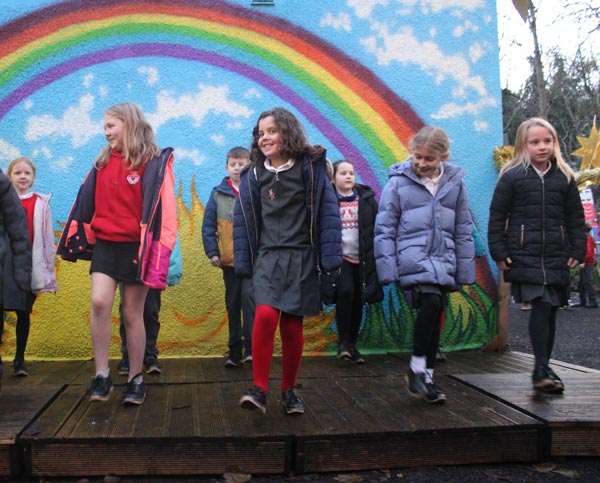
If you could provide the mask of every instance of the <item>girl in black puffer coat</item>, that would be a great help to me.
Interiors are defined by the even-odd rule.
[[[342,160],[333,163],[333,181],[339,204],[342,223],[342,239],[343,261],[336,289],[336,319],[338,330],[338,358],[345,358],[354,363],[364,363],[365,361],[356,346],[363,313],[363,304],[380,302],[383,298],[383,291],[377,276],[373,246],[375,221],[378,209],[374,191],[368,186],[355,183],[354,165],[349,161]]]
[[[504,275],[505,280],[512,283],[511,292],[516,303],[532,303],[532,309],[529,322],[529,332],[535,358],[535,367],[532,378],[533,387],[548,392],[563,392],[564,384],[548,365],[554,342],[557,310],[568,303],[570,281],[569,268],[575,268],[584,259],[586,246],[584,214],[573,171],[562,158],[556,132],[551,124],[540,118],[532,118],[522,123],[518,128],[513,158],[502,168],[490,207],[488,242],[491,255]]]

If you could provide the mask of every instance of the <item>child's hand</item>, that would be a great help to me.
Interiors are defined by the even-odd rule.
[[[507,256],[506,260],[498,261],[497,263],[498,269],[502,271],[506,271],[509,270],[512,263],[512,260],[508,257]]]
[[[212,266],[218,268],[222,268],[222,263],[221,265],[220,257],[215,255],[216,256],[211,257],[210,262]]]
[[[572,269],[577,267],[579,265],[579,261],[570,257],[567,262],[568,267]]]

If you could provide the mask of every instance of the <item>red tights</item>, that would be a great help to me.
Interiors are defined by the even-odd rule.
[[[279,322],[282,347],[282,374],[281,391],[283,392],[291,387],[295,386],[300,366],[303,348],[303,317],[282,312],[268,305],[257,305],[255,314],[252,338],[253,374],[254,384],[267,392],[269,375],[273,356],[275,333]]]

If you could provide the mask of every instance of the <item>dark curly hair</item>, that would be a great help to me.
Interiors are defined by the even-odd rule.
[[[276,107],[272,109],[264,111],[261,113],[253,130],[253,137],[251,147],[251,160],[255,165],[264,161],[265,157],[258,145],[259,135],[259,122],[266,117],[272,116],[280,133],[282,143],[281,154],[282,158],[298,158],[307,152],[309,145],[308,138],[302,125],[292,113],[284,108],[280,107]]]

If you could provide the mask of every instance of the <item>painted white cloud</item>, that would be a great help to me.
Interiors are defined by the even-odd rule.
[[[72,147],[78,148],[84,145],[93,137],[102,132],[102,121],[98,122],[94,122],[90,117],[90,113],[94,106],[94,96],[87,94],[80,98],[78,105],[68,107],[59,119],[49,114],[32,116],[27,121],[27,127],[24,138],[28,141],[36,141],[49,136],[56,136],[70,138]]]
[[[244,92],[243,97],[246,99],[258,99],[262,98],[262,94],[258,89],[254,88],[251,88]]]
[[[34,157],[42,157],[46,159],[51,159],[52,157],[52,153],[51,149],[46,146],[41,146],[43,147],[36,148],[33,150],[32,155]]]
[[[480,120],[476,120],[475,122],[474,120],[474,129],[478,132],[487,132],[489,129],[489,123],[485,121]]]
[[[453,35],[456,37],[462,37],[465,33],[470,32],[476,32],[480,29],[478,25],[471,22],[471,21],[467,20],[462,24],[455,27],[453,31]]]
[[[227,128],[233,130],[237,130],[241,129],[244,125],[241,121],[232,121],[234,122],[230,122],[226,123]]]
[[[477,63],[484,54],[485,53],[485,49],[483,47],[480,43],[477,42],[475,43],[469,47],[469,57],[472,63]]]
[[[483,6],[485,6],[485,0],[418,0],[420,1],[412,0],[396,0],[396,2],[405,8],[410,7],[418,7],[423,13],[438,13],[444,10],[452,9],[453,10],[474,10]]]
[[[226,137],[220,134],[214,134],[210,136],[210,138],[216,145],[220,146],[224,146],[226,142]]]
[[[347,5],[354,9],[355,13],[359,18],[363,19],[367,18],[371,16],[373,10],[378,6],[387,6],[390,2],[387,0],[348,0]]]
[[[24,108],[27,110],[31,110],[33,108],[34,104],[32,100],[31,99],[27,99],[24,103]]]
[[[0,138],[0,162],[4,163],[8,163],[17,158],[22,156],[18,148],[10,143]]]
[[[470,71],[470,63],[462,56],[457,54],[447,55],[442,51],[438,44],[430,40],[421,41],[416,38],[411,27],[403,25],[397,32],[391,33],[386,23],[374,24],[378,31],[377,36],[366,38],[362,42],[366,49],[375,55],[381,65],[389,65],[395,62],[403,64],[415,64],[420,66],[425,72],[434,77],[437,83],[450,79],[469,89],[472,89],[480,95],[486,95],[485,81],[479,76],[471,76]]]
[[[87,88],[89,88],[91,85],[94,79],[94,75],[93,73],[89,73],[85,75],[83,81],[83,86]]]
[[[467,114],[476,116],[484,110],[490,107],[496,107],[498,103],[496,99],[491,97],[483,97],[477,102],[469,102],[462,105],[455,103],[449,103],[445,104],[435,113],[430,116],[434,119],[444,119],[453,118]]]
[[[159,73],[157,68],[148,66],[142,66],[137,69],[138,73],[145,77],[146,84],[149,86],[154,86],[159,80]]]
[[[51,163],[51,168],[55,171],[65,172],[69,171],[71,167],[74,162],[74,156],[65,156],[59,158]]]
[[[235,118],[239,117],[248,118],[252,115],[252,110],[245,106],[229,98],[230,91],[228,86],[207,86],[199,83],[197,92],[184,94],[175,98],[170,91],[160,91],[157,96],[157,113],[147,114],[147,119],[156,131],[161,126],[171,120],[187,117],[191,118],[195,127],[200,127],[207,114],[228,115]]]
[[[190,159],[195,166],[200,166],[206,160],[206,156],[202,154],[197,150],[188,150],[177,146],[174,150],[174,156],[177,161],[184,159]]]
[[[102,97],[106,97],[108,93],[108,89],[105,85],[101,85],[99,89],[99,95]]]
[[[321,19],[320,24],[321,27],[332,27],[336,30],[343,30],[349,32],[351,31],[351,18],[349,14],[341,12],[336,17],[332,13],[328,13]]]

